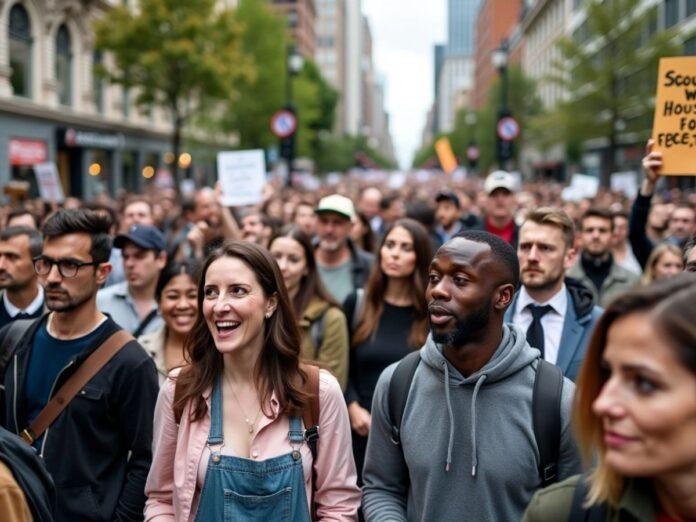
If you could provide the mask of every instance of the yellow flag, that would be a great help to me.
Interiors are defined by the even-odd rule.
[[[448,137],[442,137],[436,141],[434,146],[440,163],[445,173],[450,174],[457,168],[457,161],[452,150]]]

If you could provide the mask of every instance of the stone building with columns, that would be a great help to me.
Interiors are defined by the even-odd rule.
[[[0,0],[0,182],[4,187],[10,180],[27,181],[36,189],[32,165],[49,161],[56,163],[65,194],[88,198],[104,191],[113,194],[120,188],[135,192],[142,190],[144,185],[153,181],[152,176],[166,171],[166,161],[172,127],[168,115],[158,110],[143,115],[133,104],[133,93],[115,85],[109,85],[95,73],[95,66],[109,59],[94,50],[93,22],[110,7],[110,2],[102,0]]]

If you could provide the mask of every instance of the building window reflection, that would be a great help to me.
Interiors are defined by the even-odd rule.
[[[55,68],[58,96],[58,100],[60,104],[68,106],[72,104],[72,60],[71,39],[69,31],[64,24],[59,27],[56,37],[56,68]]]
[[[16,4],[10,9],[9,20],[9,51],[11,74],[10,81],[14,96],[31,97],[31,59],[32,49],[31,26],[29,15],[24,7],[20,4]]]

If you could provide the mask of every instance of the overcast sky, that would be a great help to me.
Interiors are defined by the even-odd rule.
[[[413,155],[419,146],[427,112],[433,100],[433,44],[444,43],[446,36],[446,2],[442,0],[362,0],[363,12],[368,17],[373,37],[373,54],[376,71],[386,79],[386,108],[390,115],[390,127],[396,150],[397,158],[403,168],[410,167]]]

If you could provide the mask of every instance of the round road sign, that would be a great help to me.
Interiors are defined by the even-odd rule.
[[[518,137],[520,132],[520,128],[518,123],[512,116],[507,116],[502,118],[498,121],[497,128],[497,133],[500,138],[505,141],[513,141]]]
[[[291,136],[295,133],[297,126],[297,119],[294,113],[288,110],[279,110],[271,117],[271,130],[278,138],[286,138]]]

